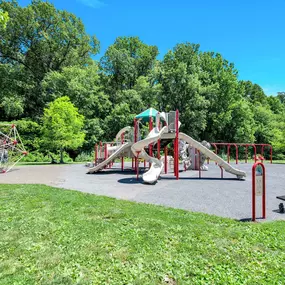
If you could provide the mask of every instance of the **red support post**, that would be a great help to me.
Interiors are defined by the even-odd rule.
[[[257,160],[257,156],[256,153],[257,155],[256,149],[256,145],[252,144],[254,145],[252,145],[254,149],[254,162],[258,161]]]
[[[245,150],[245,163],[247,163],[248,157],[248,146],[246,143]]]
[[[94,159],[94,165],[96,165],[98,157],[98,146],[99,145],[95,144],[94,151],[94,157],[95,161]]]
[[[121,171],[124,171],[124,156],[122,156],[121,159]],[[124,133],[122,133],[121,138],[121,144],[125,143],[124,142]]]
[[[102,142],[100,140],[100,150],[99,155],[100,153],[100,160],[102,157]]]
[[[104,148],[104,159],[105,161],[108,157],[108,154],[107,143],[105,143]],[[104,169],[108,168],[107,167],[107,165],[105,165]]]
[[[176,151],[175,149],[176,155],[176,178],[178,181],[179,177],[179,112],[180,111],[176,110],[176,117],[175,115],[176,119],[175,122],[176,136],[175,140],[176,142],[175,147],[176,145]]]
[[[164,148],[164,154],[165,160],[164,163],[165,173],[166,175],[168,171],[167,166],[167,160],[168,150],[166,145]]]
[[[201,179],[201,173],[200,160],[200,152],[198,149],[198,165],[199,175],[199,179]]]
[[[138,139],[137,136],[138,135],[137,132],[137,121],[138,120],[134,119],[134,143],[136,143]],[[135,156],[135,171],[137,171],[137,156]]]
[[[236,164],[238,164],[238,147],[235,143],[234,145],[236,150]]]
[[[217,145],[214,143],[212,143],[213,147],[214,145],[215,151],[216,156],[218,154]],[[215,163],[216,165],[218,164],[216,163]]]
[[[230,163],[230,144],[227,144],[227,162]]]
[[[149,132],[151,132],[153,128],[153,117],[151,117],[153,116],[149,117]],[[151,143],[149,146],[149,156],[153,156],[153,152],[152,145]],[[151,167],[151,163],[149,163],[149,168]]]
[[[139,180],[139,156],[140,152],[138,152],[136,158],[137,158],[136,162],[136,166],[137,180]]]
[[[272,165],[272,146],[270,146],[270,162]]]
[[[220,166],[219,165],[221,172],[221,179],[223,179],[223,168]]]

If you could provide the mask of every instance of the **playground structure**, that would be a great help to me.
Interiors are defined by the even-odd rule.
[[[234,168],[215,153],[209,149],[210,145],[206,142],[200,143],[184,133],[179,132],[180,124],[178,110],[167,113],[157,111],[151,108],[134,117],[134,127],[124,127],[116,136],[115,142],[105,142],[95,146],[95,157],[94,166],[89,169],[87,173],[94,173],[107,168],[111,168],[115,159],[121,158],[121,169],[124,170],[124,157],[129,157],[133,159],[132,167],[137,174],[137,179],[139,175],[140,160],[144,160],[144,168],[149,162],[149,168],[142,176],[144,182],[151,184],[157,182],[159,176],[163,173],[173,172],[177,180],[179,179],[180,164],[185,171],[191,169],[199,170],[199,177],[201,177],[201,170],[207,170],[207,166],[204,163],[207,158],[213,160],[221,169],[221,175],[223,169],[231,174],[236,175],[239,180],[246,176],[245,172]],[[143,140],[141,136],[140,124],[144,122],[149,122],[149,133]],[[171,149],[174,156],[168,156],[168,145],[174,146]],[[153,120],[155,117],[155,126],[153,126]],[[163,149],[164,155],[160,156]],[[153,155],[156,151],[156,157]]]
[[[235,151],[235,161],[237,165],[239,161],[239,148],[242,147],[244,148],[245,162],[246,164],[248,161],[248,151],[250,147],[253,149],[253,159],[256,163],[258,159],[262,160],[264,159],[264,154],[265,148],[269,149],[269,158],[271,165],[272,163],[272,158],[273,152],[272,145],[268,144],[261,144],[241,143],[232,143],[222,142],[224,143],[219,142],[211,143],[215,150],[216,155],[219,151],[219,147],[226,147],[227,153],[227,161],[229,164],[230,160],[230,152],[232,147],[234,147]],[[258,157],[257,152],[257,148],[260,148],[260,151],[261,159]],[[209,159],[208,162],[209,164]]]
[[[1,125],[0,126],[0,173],[6,173],[10,171],[23,157],[27,155],[27,151],[26,151],[16,127],[14,124],[3,124]]]

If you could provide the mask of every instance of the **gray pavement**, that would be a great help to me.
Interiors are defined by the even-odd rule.
[[[147,185],[143,184],[141,179],[137,182],[135,173],[130,170],[121,173],[118,164],[116,169],[109,170],[105,170],[96,174],[86,174],[87,168],[83,165],[53,165],[31,166],[19,166],[9,173],[0,175],[0,183],[9,183],[42,184],[106,196],[140,202],[161,205],[188,210],[205,213],[242,220],[251,218],[251,170],[252,164],[240,164],[236,167],[247,172],[247,176],[245,180],[236,180],[233,175],[224,172],[224,179],[220,179],[220,168],[213,163],[210,163],[208,172],[202,172],[202,179],[198,179],[198,171],[194,171],[180,172],[180,181],[175,180],[173,174],[163,175],[156,185]],[[276,199],[276,196],[285,195],[285,165],[271,164],[266,164],[267,214],[267,220],[285,220],[285,214],[278,213],[278,206],[281,201]],[[261,216],[261,200],[258,196],[257,203],[257,217]]]

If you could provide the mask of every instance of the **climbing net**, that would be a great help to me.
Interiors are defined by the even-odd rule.
[[[6,124],[0,124],[0,173],[5,173],[11,170],[23,157],[27,155],[27,151],[26,151],[19,134],[15,125],[13,124],[10,125]]]

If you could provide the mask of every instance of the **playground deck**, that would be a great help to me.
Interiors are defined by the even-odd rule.
[[[180,172],[180,180],[176,181],[173,174],[163,175],[156,185],[144,185],[141,180],[137,182],[135,173],[129,170],[121,172],[118,165],[117,169],[108,170],[95,174],[86,174],[87,168],[82,165],[53,165],[31,166],[18,166],[9,173],[0,176],[0,183],[10,183],[43,184],[90,193],[134,201],[161,205],[188,210],[213,214],[219,216],[232,218],[240,220],[249,219],[251,216],[251,170],[252,164],[239,164],[238,168],[247,172],[247,176],[245,181],[236,180],[233,175],[224,172],[224,179],[220,179],[220,169],[214,163],[210,163],[208,172],[202,172],[202,179],[198,179],[198,171],[194,171]],[[277,164],[266,164],[267,184],[267,220],[285,220],[285,214],[278,213],[278,201],[275,196],[280,196],[285,194],[285,165]],[[257,218],[261,215],[261,208],[259,199],[257,199]]]

